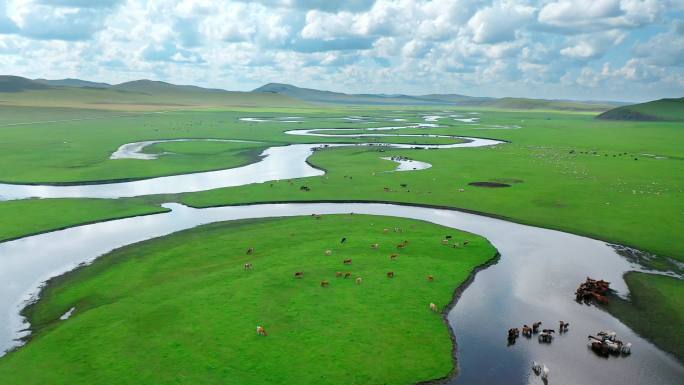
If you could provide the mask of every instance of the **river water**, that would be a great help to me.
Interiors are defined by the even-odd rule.
[[[561,384],[681,384],[684,377],[684,366],[602,310],[575,302],[573,293],[578,284],[588,276],[610,280],[612,287],[623,295],[628,292],[622,276],[626,271],[641,269],[619,256],[607,243],[571,234],[528,226],[459,211],[387,204],[350,203],[340,204],[318,203],[293,203],[195,209],[176,204],[165,204],[173,210],[168,213],[96,223],[0,243],[0,340],[0,350],[16,347],[26,325],[19,312],[28,300],[35,297],[42,282],[119,247],[212,222],[238,219],[323,214],[361,213],[418,219],[482,235],[491,241],[501,254],[500,262],[480,272],[447,317],[457,339],[459,374],[451,384],[534,384],[542,381],[529,370],[532,359],[546,364],[551,369],[550,382]],[[304,162],[318,144],[297,144],[266,149],[260,162],[233,169],[157,178],[132,182],[77,186],[36,186],[1,184],[0,191],[1,199],[20,199],[28,197],[118,197],[192,191],[324,174]],[[605,329],[615,330],[620,338],[633,344],[631,356],[600,358],[586,347],[586,336]],[[541,344],[535,339],[520,338],[510,347],[506,340],[506,330],[542,320],[545,327],[556,328],[559,320],[570,322],[570,332],[556,337],[551,344]],[[449,148],[495,145],[502,142],[469,137],[466,143],[422,147]],[[145,146],[129,145],[132,156]],[[409,148],[415,145],[391,145],[400,148]]]

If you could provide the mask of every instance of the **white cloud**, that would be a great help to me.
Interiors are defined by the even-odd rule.
[[[504,2],[479,10],[468,22],[468,26],[473,36],[473,40],[478,43],[496,43],[514,40],[516,31],[524,25],[532,20],[535,12],[535,8],[510,2]]]

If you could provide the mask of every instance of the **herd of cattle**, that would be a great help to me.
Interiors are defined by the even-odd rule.
[[[447,234],[441,242],[444,245],[448,245],[455,248],[468,246],[469,241],[465,239],[462,243],[452,242],[453,237]],[[337,271],[334,277],[345,279],[352,278],[352,272],[347,272]],[[405,240],[396,245],[396,250],[404,250],[409,244],[409,240]],[[386,234],[391,231],[398,233],[403,233],[403,229],[396,227],[392,229],[384,228],[382,232]],[[256,330],[258,335],[263,336],[267,336],[266,329],[262,326],[258,325]],[[304,278],[304,271],[297,271],[293,273],[295,279],[300,279]],[[320,286],[325,288],[330,286],[330,281],[326,279],[320,280]],[[352,265],[353,261],[351,258],[345,258],[342,262],[344,266]],[[429,307],[431,311],[438,312],[440,311],[435,303],[430,303]],[[393,253],[389,255],[389,261],[396,261],[399,255],[398,253]],[[248,262],[244,264],[244,270],[252,270],[254,267],[252,263]],[[395,271],[386,271],[386,277],[391,279],[395,277]],[[249,247],[246,252],[246,255],[253,255],[255,250],[253,247]],[[355,284],[360,285],[363,281],[362,277],[358,276],[355,279]],[[425,279],[429,282],[434,282],[434,275],[427,275]],[[324,256],[331,256],[333,253],[331,249],[328,249],[324,251]],[[380,244],[374,243],[369,246],[376,250],[380,248]],[[340,244],[345,244],[348,238],[344,237],[340,239]],[[316,214],[311,215],[316,219],[320,219],[322,215]]]

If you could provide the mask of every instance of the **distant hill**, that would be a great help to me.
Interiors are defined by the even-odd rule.
[[[308,102],[331,104],[364,105],[451,105],[473,107],[505,109],[523,109],[601,112],[615,107],[619,103],[585,102],[537,99],[473,97],[457,94],[432,94],[415,96],[409,95],[357,94],[349,94],[298,87],[289,84],[269,83],[252,91],[258,93],[277,93]]]
[[[63,87],[79,87],[102,88],[109,88],[112,86],[106,83],[92,82],[79,79],[67,78],[65,79],[52,80],[44,79],[34,79],[34,82],[36,82],[50,86]]]
[[[597,119],[606,120],[622,120],[645,121],[684,121],[684,98],[676,99],[664,99],[638,104],[624,106],[612,109],[597,116]]]
[[[405,95],[356,94],[349,94],[306,88],[302,88],[287,84],[275,83],[270,83],[251,91],[257,93],[275,93],[284,95],[304,101],[310,102],[332,104],[363,105],[414,105],[437,104],[445,104],[444,101],[423,99],[423,98]]]
[[[28,90],[35,90],[48,89],[48,86],[22,77],[15,76],[1,75],[0,78],[0,92],[20,92]]]
[[[200,93],[204,92],[215,93],[226,93],[231,92],[221,89],[215,89],[203,88],[198,86],[188,85],[177,85],[165,82],[144,79],[140,80],[132,81],[111,86],[112,89],[136,92],[150,93],[179,92],[193,92]]]
[[[179,85],[149,80],[139,80],[113,85],[85,81],[77,79],[48,80],[42,79],[34,80],[13,76],[0,76],[0,105],[15,106],[60,107],[115,110],[120,111],[157,111],[183,108],[206,107],[304,107],[306,103],[291,98],[285,95],[227,91],[218,89],[209,89],[195,86]]]

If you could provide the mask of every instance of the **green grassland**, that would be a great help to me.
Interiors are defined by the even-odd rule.
[[[493,259],[497,251],[483,238],[428,223],[397,218],[354,215],[331,216],[225,222],[208,225],[118,249],[87,266],[53,280],[44,290],[40,300],[25,312],[35,329],[31,342],[0,360],[0,376],[6,384],[202,384],[407,384],[444,376],[454,369],[449,331],[441,316],[428,308],[431,301],[441,308],[450,304],[455,290],[478,267]],[[453,249],[439,242],[448,233],[458,242],[468,239],[470,244]],[[388,259],[396,244],[408,239],[409,243],[394,262]],[[266,337],[256,336],[256,325],[263,325],[270,334]],[[65,322],[58,318],[73,306],[76,312]],[[336,278],[335,271],[352,272],[352,279]],[[383,228],[403,227],[403,233],[383,233]],[[302,280],[292,277],[295,271],[305,272]],[[319,287],[322,279],[330,281],[330,288]],[[253,263],[252,271],[242,269],[245,262]],[[244,255],[249,246],[255,249],[254,256]],[[353,258],[353,265],[343,265],[344,258]],[[386,271],[394,271],[395,279],[386,278]],[[378,250],[369,247],[373,242],[381,244]],[[355,284],[355,277],[362,277],[362,284]],[[434,274],[434,283],[425,277]],[[344,235],[348,242],[339,244]]]
[[[154,204],[150,204],[136,198],[134,199],[50,199],[45,200],[37,199],[0,202],[0,242],[30,235],[88,223],[106,220],[165,212],[169,210]]]
[[[661,347],[677,356],[680,360],[684,360],[684,319],[684,281],[680,279],[657,275],[631,272],[625,275],[625,279],[630,289],[630,297],[628,301],[617,297],[613,298],[606,307],[609,312],[620,319],[626,324]]]
[[[625,106],[613,109],[599,115],[597,118],[607,120],[631,120],[654,121],[684,121],[684,97],[677,99],[664,99],[633,105]]]
[[[377,148],[341,148],[319,151],[310,158],[311,163],[328,171],[328,175],[289,182],[285,181],[223,189],[182,195],[179,201],[195,207],[263,201],[346,200],[376,200],[451,206],[505,216],[515,221],[577,233],[628,245],[684,260],[684,246],[672,240],[684,231],[684,155],[677,139],[682,135],[680,126],[667,123],[619,123],[594,121],[591,117],[562,114],[529,113],[483,113],[483,121],[490,124],[513,123],[524,126],[516,130],[484,130],[462,126],[429,130],[433,133],[493,136],[513,142],[490,148],[443,150],[389,150],[379,153]],[[404,173],[384,173],[394,168],[393,163],[378,158],[391,155],[401,155],[433,164],[429,170]],[[490,189],[468,186],[473,181],[509,181],[512,188]],[[659,155],[667,159],[656,159],[643,153]],[[300,191],[301,184],[309,186],[311,191]],[[415,129],[404,132],[422,132]]]

